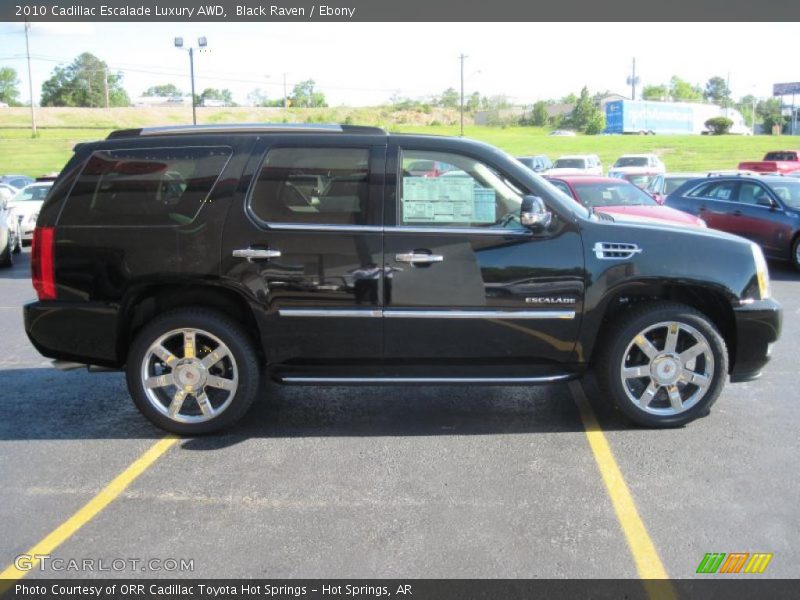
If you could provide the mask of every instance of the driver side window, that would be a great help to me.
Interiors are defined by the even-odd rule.
[[[405,150],[402,155],[399,197],[399,223],[404,226],[461,227],[494,228],[498,227],[521,228],[519,217],[523,193],[492,168],[470,157],[451,153],[410,150]]]
[[[268,223],[303,223],[345,225],[367,223],[368,202],[369,150],[365,148],[272,148],[266,155],[255,183],[250,201],[250,207],[257,217]]]

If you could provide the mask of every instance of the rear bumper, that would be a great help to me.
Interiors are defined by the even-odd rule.
[[[730,374],[730,382],[740,382],[752,380],[759,377],[764,366],[769,362],[771,346],[779,338],[782,324],[782,306],[774,300],[769,299],[754,302],[734,308],[737,345],[734,364]]]
[[[26,333],[34,346],[43,356],[61,360],[112,367],[120,367],[117,349],[118,327],[118,308],[104,303],[84,302],[78,303],[70,302],[46,301],[28,303],[23,308]]]

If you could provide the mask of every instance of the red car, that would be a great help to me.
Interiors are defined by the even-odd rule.
[[[621,215],[638,220],[666,222],[688,226],[706,227],[705,222],[698,217],[659,204],[649,195],[628,181],[616,178],[577,176],[565,176],[556,178],[548,178],[549,182],[585,206],[614,216]]]

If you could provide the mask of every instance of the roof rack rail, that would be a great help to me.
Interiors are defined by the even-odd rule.
[[[386,135],[386,131],[378,127],[351,125],[329,124],[277,123],[243,123],[239,124],[185,125],[123,129],[111,132],[106,139],[124,138],[146,136],[216,133],[332,133],[370,135]]]

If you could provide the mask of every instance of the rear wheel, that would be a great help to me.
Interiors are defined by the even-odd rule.
[[[602,350],[603,354],[598,366],[598,374],[601,386],[623,413],[636,423],[651,427],[671,427],[683,425],[705,414],[718,397],[723,387],[728,368],[727,348],[723,339],[711,321],[703,314],[688,306],[669,302],[659,302],[645,305],[623,316],[612,329],[613,333]]]
[[[127,368],[128,387],[135,404],[146,417],[162,429],[179,434],[194,435],[209,433],[230,426],[241,418],[250,407],[257,394],[260,378],[259,362],[252,342],[239,324],[225,316],[207,309],[197,308],[171,311],[156,318],[138,334],[131,348]]]

